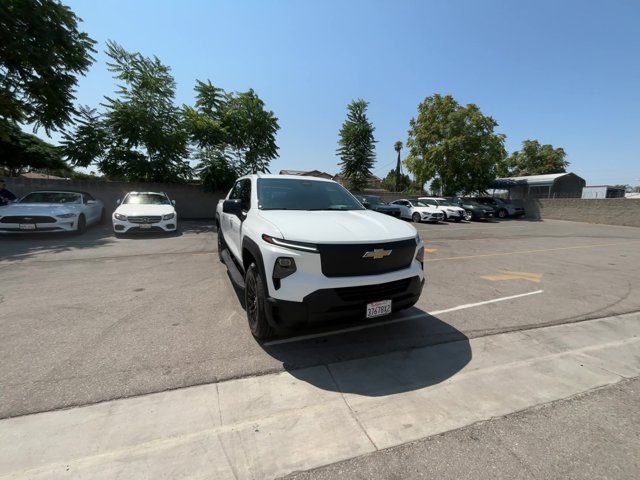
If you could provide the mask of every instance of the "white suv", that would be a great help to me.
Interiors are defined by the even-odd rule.
[[[428,205],[419,201],[404,199],[400,199],[392,202],[389,204],[392,205],[399,206],[401,210],[401,218],[409,219],[416,223],[423,221],[436,223],[440,221],[444,220],[444,215],[437,208]]]
[[[437,197],[420,197],[418,201],[431,206],[444,214],[444,220],[455,220],[457,223],[466,218],[466,213],[465,209],[455,205],[443,198]]]
[[[175,201],[170,200],[166,193],[158,192],[128,192],[123,199],[117,201],[118,205],[112,216],[113,229],[116,235],[127,233],[152,231],[161,232],[176,232],[178,227]]]
[[[413,226],[384,214],[368,210],[343,187],[334,181],[318,178],[281,175],[251,175],[239,179],[224,200],[218,203],[216,214],[219,258],[226,264],[233,282],[244,294],[246,312],[252,335],[261,339],[269,337],[280,327],[300,326],[335,319],[361,319],[379,317],[410,307],[419,299],[424,282],[423,265],[424,245]]]

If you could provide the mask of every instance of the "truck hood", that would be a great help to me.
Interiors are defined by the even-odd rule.
[[[22,204],[18,203],[14,203],[6,206],[0,207],[0,217],[9,215],[26,216],[54,216],[69,213],[77,213],[81,208],[80,204],[39,203],[28,203]]]
[[[416,237],[416,230],[412,225],[384,214],[368,210],[332,211],[298,211],[274,210],[272,211],[260,211],[259,215],[279,229],[285,239],[311,243],[372,243],[407,239]]]
[[[175,209],[173,205],[140,204],[125,204],[118,206],[114,213],[117,213],[128,216],[154,216],[170,214],[171,213],[175,213]]]

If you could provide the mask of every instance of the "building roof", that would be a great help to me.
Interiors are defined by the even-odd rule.
[[[491,188],[506,188],[514,186],[550,186],[559,178],[567,176],[574,176],[582,180],[581,178],[572,173],[558,173],[556,174],[550,174],[526,176],[509,177],[499,178],[495,179],[491,184]]]
[[[333,177],[329,174],[318,170],[305,171],[293,170],[282,170],[278,173],[281,175],[286,175],[307,176],[311,176],[325,178],[330,179]]]
[[[26,172],[28,173],[21,174],[20,177],[30,179],[51,179],[55,180],[57,179],[62,180],[66,179],[65,178],[58,176],[46,174],[35,172]]]

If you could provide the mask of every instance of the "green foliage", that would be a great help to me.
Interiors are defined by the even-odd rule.
[[[108,64],[109,69],[120,82],[114,97],[105,97],[104,113],[85,107],[80,110],[73,133],[64,134],[63,143],[66,156],[76,165],[85,167],[95,162],[101,172],[111,178],[124,179],[132,181],[171,182],[184,181],[192,177],[191,167],[186,160],[188,153],[188,133],[181,108],[174,104],[176,86],[169,67],[161,63],[159,59],[145,57],[138,53],[129,53],[114,42],[108,42],[106,52],[111,60]]]
[[[206,190],[212,191],[225,190],[230,189],[239,175],[231,162],[229,157],[220,149],[209,149],[203,148],[196,153],[196,157],[199,161],[196,167],[196,172],[199,176]]]
[[[483,115],[479,108],[472,103],[462,107],[452,96],[435,94],[421,102],[418,108],[418,116],[410,121],[409,138],[407,142],[410,152],[405,162],[408,169],[415,175],[417,184],[421,186],[431,179],[437,179],[444,195],[483,191],[496,176],[497,166],[506,156],[504,145],[505,136],[494,132],[497,123],[493,118]]]
[[[522,149],[512,153],[505,161],[501,173],[505,176],[522,176],[561,173],[566,172],[569,162],[565,160],[566,154],[562,148],[555,148],[551,145],[547,144],[542,145],[536,140],[525,140],[522,144]]]
[[[251,88],[249,91],[236,94],[227,94],[224,105],[222,119],[222,124],[227,134],[228,145],[235,158],[237,167],[240,174],[263,172],[269,172],[268,167],[271,160],[277,157],[278,148],[275,142],[275,136],[279,127],[273,112],[264,110],[264,103]]]
[[[382,187],[390,191],[397,192],[403,192],[407,190],[411,185],[411,181],[410,177],[406,174],[401,174],[399,178],[400,178],[400,182],[396,184],[396,178],[397,171],[394,169],[389,171],[389,172],[383,180],[382,183]]]
[[[200,161],[196,169],[206,187],[211,190],[228,188],[238,176],[250,173],[269,172],[268,166],[271,160],[277,157],[277,147],[275,137],[279,128],[278,121],[272,111],[265,110],[265,104],[253,90],[239,93],[228,93],[208,82],[197,81],[195,107],[184,107],[185,120],[190,137],[199,150],[196,156]]]
[[[77,83],[77,76],[85,73],[92,62],[95,42],[85,33],[78,30],[79,18],[67,7],[54,0],[1,0],[0,5],[0,118],[10,122],[33,123],[36,129],[42,126],[47,132],[60,129],[69,122],[73,114],[74,89]]]
[[[16,123],[5,121],[0,121],[0,128],[3,133],[0,137],[0,171],[5,170],[12,176],[17,176],[29,170],[55,171],[60,170],[67,171],[70,167],[63,161],[61,149],[50,144],[31,134],[23,132]]]
[[[367,117],[366,112],[369,103],[359,98],[351,102],[348,106],[347,118],[343,124],[339,134],[340,135],[337,152],[341,159],[341,173],[348,183],[349,188],[360,191],[367,186],[375,159],[375,150],[374,127]]]

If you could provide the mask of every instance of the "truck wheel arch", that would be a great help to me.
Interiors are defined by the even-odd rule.
[[[259,247],[253,240],[245,236],[242,242],[242,265],[245,273],[252,262],[252,261],[256,263],[264,284],[267,288],[267,294],[269,289],[269,283],[267,282],[264,265],[263,257]]]

